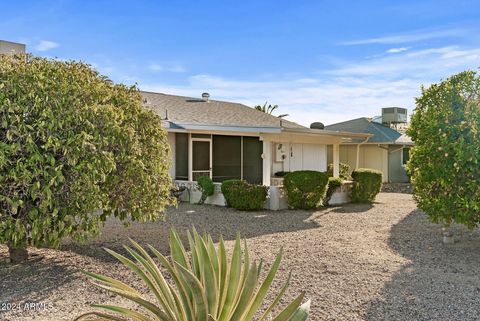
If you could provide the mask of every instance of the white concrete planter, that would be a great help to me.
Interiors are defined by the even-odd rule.
[[[272,210],[283,210],[288,209],[288,205],[287,198],[284,192],[283,184],[282,185],[269,187],[268,196],[264,208]],[[201,192],[197,183],[188,181],[174,181],[174,184],[179,187],[183,186],[187,188],[180,197],[181,202],[198,203],[201,197]],[[349,181],[344,181],[340,187],[339,186],[330,199],[329,205],[338,205],[348,203],[350,202],[350,195],[353,182]],[[221,183],[214,183],[215,187],[214,195],[210,196],[205,200],[205,204],[223,206],[227,205],[225,199],[221,191]],[[282,182],[283,183],[283,178],[281,178]]]
[[[269,191],[269,196],[268,203],[266,208],[272,210],[281,210],[288,209],[288,204],[286,195],[285,195],[283,186],[270,186]],[[339,205],[349,203],[351,202],[351,190],[353,185],[353,181],[344,181],[341,186],[338,187],[333,194],[329,202],[329,205]]]
[[[174,184],[179,187],[183,186],[187,188],[186,189],[181,196],[180,199],[183,202],[188,202],[193,204],[198,202],[201,197],[201,192],[197,183],[188,181],[174,181]],[[209,204],[213,205],[224,206],[226,205],[225,199],[221,191],[221,183],[214,183],[215,189],[214,195],[210,196],[205,200],[205,204]]]
[[[283,186],[284,178],[282,177],[271,177],[271,186],[276,186],[274,187]]]
[[[353,181],[343,181],[341,186],[337,187],[337,188],[333,194],[329,202],[329,205],[339,205],[349,203],[351,202],[351,192],[353,185]]]
[[[267,204],[266,208],[272,210],[281,210],[288,209],[288,205],[286,196],[284,192],[283,186],[270,186],[269,189],[269,196],[267,200]]]

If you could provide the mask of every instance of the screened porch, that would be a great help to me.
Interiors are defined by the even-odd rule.
[[[220,183],[229,179],[243,179],[251,183],[262,184],[263,164],[262,159],[263,145],[258,136],[223,135],[192,133],[174,133],[174,176],[175,180],[184,181],[195,181],[201,176],[208,176],[215,182]]]

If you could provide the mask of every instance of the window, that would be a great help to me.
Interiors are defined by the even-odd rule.
[[[213,135],[213,181],[218,182],[222,182],[229,179],[241,179],[241,136],[235,136]]]
[[[406,165],[407,161],[409,160],[409,156],[410,148],[403,148],[402,151],[402,164],[405,165]]]
[[[188,145],[189,135],[182,133],[176,133],[175,138],[175,179],[180,180],[188,180]]]
[[[251,183],[260,184],[262,183],[263,169],[263,161],[261,156],[263,152],[263,145],[258,137],[243,137],[243,179],[244,179]]]

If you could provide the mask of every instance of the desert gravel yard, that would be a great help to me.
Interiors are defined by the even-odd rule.
[[[374,205],[352,204],[315,211],[241,212],[220,207],[182,204],[178,209],[169,210],[166,222],[132,225],[124,230],[122,224],[112,220],[106,224],[103,235],[87,245],[77,245],[66,241],[60,250],[42,249],[31,251],[39,256],[26,264],[13,266],[5,263],[6,247],[0,247],[0,304],[30,302],[45,303],[43,308],[24,311],[25,305],[21,304],[21,310],[0,311],[0,320],[67,320],[83,312],[89,311],[92,303],[117,303],[121,300],[91,286],[78,270],[83,269],[116,277],[131,282],[139,281],[100,248],[105,247],[121,250],[120,246],[130,237],[143,244],[150,243],[165,253],[167,249],[168,228],[173,227],[182,232],[194,224],[198,230],[210,232],[215,236],[222,233],[230,248],[237,230],[247,239],[252,256],[257,259],[263,257],[267,263],[272,262],[280,247],[284,247],[284,260],[278,276],[281,280],[293,269],[292,283],[286,298],[291,298],[300,291],[306,291],[308,298],[312,299],[311,320],[480,320],[480,232],[454,226],[456,244],[442,245],[440,227],[428,222],[424,214],[417,209],[409,193],[380,193]]]

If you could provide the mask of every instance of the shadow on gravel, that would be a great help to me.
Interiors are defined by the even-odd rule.
[[[0,263],[0,274],[1,278],[0,287],[0,303],[14,303],[19,304],[25,302],[43,302],[48,298],[51,293],[63,285],[69,283],[74,279],[73,270],[64,265],[58,264],[50,259],[33,259],[21,264],[11,264],[4,262]],[[0,310],[0,320],[1,318],[1,312]]]
[[[419,210],[415,210],[398,223],[392,227],[388,243],[391,249],[412,262],[402,267],[384,287],[378,299],[370,303],[365,320],[397,320],[401,321],[426,320],[459,320],[466,321],[480,320],[480,230],[471,231],[461,226],[452,227],[457,243],[445,246],[442,242],[441,227],[428,221],[425,214]]]
[[[121,244],[128,244],[129,237],[142,245],[151,244],[164,254],[169,254],[168,239],[170,228],[176,228],[187,247],[188,242],[186,231],[194,225],[197,231],[210,233],[215,243],[219,241],[219,234],[226,240],[234,240],[238,231],[242,237],[246,239],[263,235],[284,232],[291,232],[316,228],[320,225],[311,217],[315,211],[286,210],[282,211],[259,211],[249,212],[239,211],[229,208],[206,205],[196,205],[181,203],[178,209],[168,209],[165,222],[133,223],[128,228],[124,228],[122,224],[115,220],[110,220],[106,223],[101,236],[87,244],[82,245],[72,242],[66,242],[62,245],[61,249],[101,259],[108,262],[115,262],[116,260],[105,252],[101,247],[106,247],[121,253],[126,253]]]
[[[366,212],[373,208],[374,204],[366,203],[351,203],[349,204],[345,204],[339,207],[334,208],[331,212],[338,213],[361,213]]]

